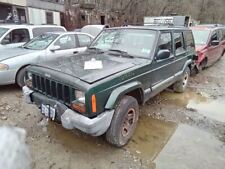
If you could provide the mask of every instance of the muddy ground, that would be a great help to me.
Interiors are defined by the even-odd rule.
[[[26,129],[27,133],[27,142],[30,148],[32,160],[32,168],[37,169],[124,169],[199,169],[224,169],[225,163],[225,62],[225,56],[218,63],[199,74],[191,78],[188,89],[185,93],[181,94],[174,93],[170,90],[166,90],[149,101],[145,105],[141,107],[141,115],[138,126],[134,136],[128,145],[120,149],[111,146],[105,142],[103,137],[94,138],[81,133],[77,131],[68,131],[55,123],[46,121],[35,106],[25,104],[22,99],[22,95],[21,90],[14,85],[8,86],[0,87],[0,125],[7,125],[18,126]]]

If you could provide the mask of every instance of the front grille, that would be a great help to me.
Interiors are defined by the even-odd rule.
[[[51,79],[34,74],[32,74],[32,79],[33,89],[39,92],[52,98],[57,99],[57,100],[65,103],[68,105],[70,104],[72,100],[75,100],[75,96],[71,95],[71,93],[74,93],[74,89],[69,86],[58,82],[52,79]]]

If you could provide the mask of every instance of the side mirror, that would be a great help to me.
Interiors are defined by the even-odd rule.
[[[8,39],[3,39],[1,42],[2,45],[5,45],[10,44],[10,40]]]
[[[55,52],[55,51],[60,49],[60,46],[53,46],[49,48],[50,51]]]
[[[171,53],[169,50],[165,49],[161,50],[159,50],[156,57],[156,60],[162,60],[166,59],[170,57]]]
[[[211,45],[214,46],[215,46],[219,45],[219,41],[217,40],[213,40],[212,42],[211,40]]]

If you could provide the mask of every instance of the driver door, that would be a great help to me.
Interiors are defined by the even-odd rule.
[[[152,77],[152,86],[153,88],[157,88],[159,86],[166,86],[163,84],[168,82],[166,81],[172,81],[174,77],[175,71],[174,73],[175,60],[173,45],[172,40],[172,33],[170,32],[162,32],[160,35],[158,44],[157,51],[164,50],[168,50],[170,51],[170,55],[168,58],[160,60],[157,59],[157,53],[154,60],[152,64],[153,68]]]
[[[208,65],[213,65],[211,64],[215,63],[222,53],[221,51],[220,53],[220,45],[213,46],[211,43],[213,41],[219,41],[218,33],[215,29],[212,33],[209,44],[209,47],[207,53],[208,61]]]

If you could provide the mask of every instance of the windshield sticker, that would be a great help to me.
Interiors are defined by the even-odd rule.
[[[86,61],[84,65],[84,70],[89,70],[98,69],[102,69],[103,67],[102,61],[98,60],[97,60],[94,58],[93,57],[90,61]]]

